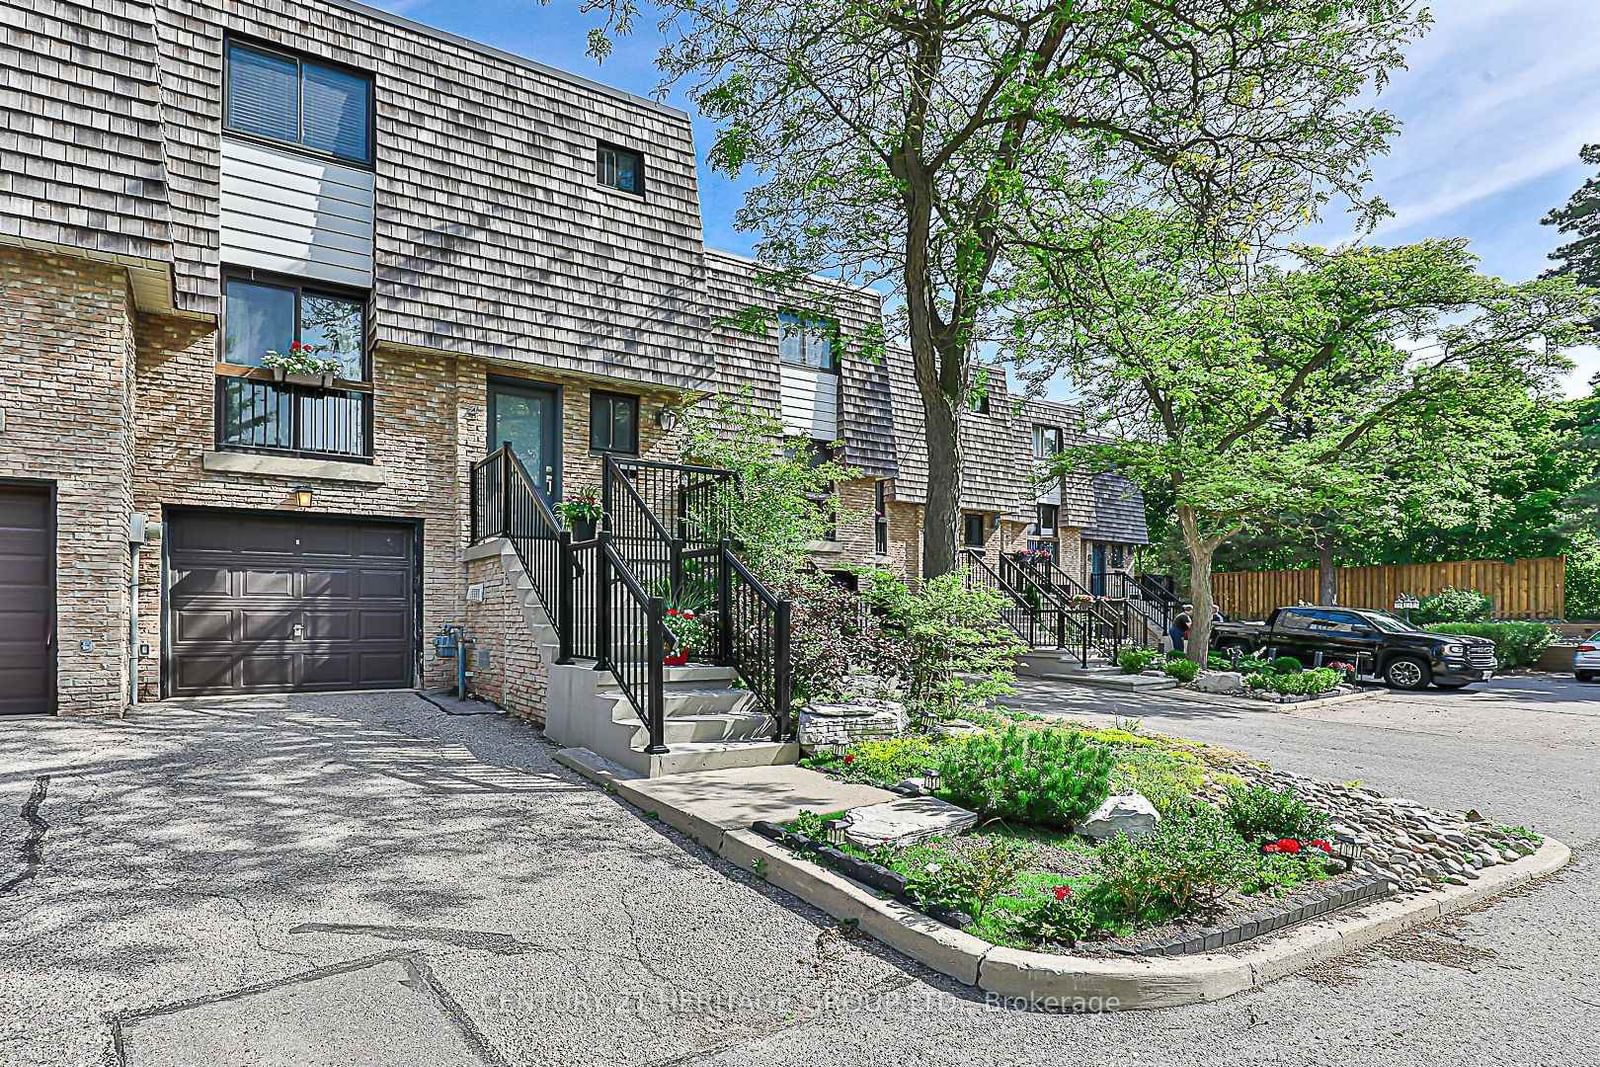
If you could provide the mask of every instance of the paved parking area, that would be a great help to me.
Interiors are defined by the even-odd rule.
[[[1142,718],[1146,726],[1255,751],[1286,766],[1543,827],[1575,846],[1575,864],[1551,882],[1484,910],[1222,1004],[1155,1013],[1066,1018],[1001,1011],[734,869],[556,765],[535,731],[497,715],[451,716],[409,693],[158,704],[123,722],[11,721],[0,731],[0,1064],[374,1064],[1326,1064],[1600,1063],[1590,1023],[1600,1006],[1595,841],[1600,688],[1508,679],[1486,693],[1383,698],[1304,713],[1119,697],[1029,684],[1021,700],[1039,711]]]

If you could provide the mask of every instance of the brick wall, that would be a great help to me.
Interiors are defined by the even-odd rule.
[[[345,481],[207,471],[202,468],[202,453],[214,448],[214,396],[215,328],[207,322],[141,315],[138,324],[136,477],[135,498],[139,509],[164,520],[173,507],[209,507],[277,511],[297,510],[291,494],[295,485],[306,484],[315,490],[309,513],[423,520],[422,629],[425,638],[461,616],[464,584],[461,563],[465,524],[465,484],[457,475],[457,374],[450,358],[378,349],[374,355],[374,466],[386,479],[381,486]],[[152,699],[158,694],[160,642],[161,572],[159,553],[146,552],[141,569],[141,634],[154,655],[142,667],[142,692]],[[450,679],[450,666],[423,657],[424,685],[445,685]]]
[[[498,557],[470,561],[467,565],[466,582],[483,585],[483,601],[465,603],[465,618],[475,655],[470,662],[472,690],[506,710],[544,725],[549,672],[540,645],[527,626],[514,590]],[[487,663],[478,657],[479,652],[487,652]]]
[[[0,405],[6,424],[0,435],[0,479],[37,480],[56,484],[57,619],[56,626],[58,708],[65,714],[116,713],[126,704],[129,550],[126,525],[132,511],[129,382],[132,341],[132,311],[124,272],[118,268],[33,252],[0,248]]]

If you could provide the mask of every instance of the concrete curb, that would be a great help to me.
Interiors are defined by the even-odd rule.
[[[1317,709],[1348,703],[1371,700],[1390,693],[1386,688],[1331,697],[1282,703],[1272,701],[1256,700],[1236,694],[1220,694],[1208,693],[1180,687],[1177,691],[1167,695],[1192,702],[1248,710],[1274,710],[1288,712]]]
[[[1482,869],[1475,881],[1400,900],[1388,900],[1316,920],[1243,951],[1174,957],[1096,958],[1043,953],[1000,947],[940,922],[796,854],[748,829],[724,830],[649,797],[594,759],[563,758],[567,749],[555,758],[690,836],[726,860],[846,922],[937,971],[993,996],[1004,1005],[1035,1010],[1070,1012],[1161,1008],[1217,1000],[1267,983],[1521,887],[1554,873],[1570,861],[1570,849],[1551,837],[1539,850],[1513,863]]]

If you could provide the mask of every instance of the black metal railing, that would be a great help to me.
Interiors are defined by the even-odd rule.
[[[595,538],[578,541],[561,524],[508,443],[471,468],[470,536],[473,543],[500,536],[510,539],[559,637],[559,663],[592,658],[595,669],[610,671],[649,732],[648,753],[664,752],[667,609],[694,601],[694,609],[714,622],[714,648],[705,650],[721,665],[732,666],[774,722],[776,741],[793,735],[790,602],[772,593],[737,557],[730,539],[737,482],[732,472],[705,467],[659,463],[606,455],[603,465],[603,521]]]
[[[1109,570],[1095,573],[1093,580],[1113,602],[1120,602],[1128,613],[1131,631],[1142,635],[1141,643],[1153,646],[1168,634],[1182,602],[1169,590],[1153,579],[1143,575],[1132,575],[1122,571]]]
[[[959,558],[965,567],[967,586],[990,589],[1005,601],[999,613],[1002,620],[1032,648],[1051,647],[1076,653],[1081,666],[1087,666],[1091,647],[1091,631],[1084,621],[1062,607],[1034,582],[1015,584],[1007,578],[1018,579],[1017,572],[1009,569],[1006,576],[990,565],[981,548],[962,549]]]
[[[733,667],[757,700],[758,706],[775,718],[776,737],[787,737],[792,730],[789,715],[793,684],[790,642],[792,625],[790,602],[771,593],[735,554],[729,542],[720,545],[717,615],[725,621],[721,628],[721,661]]]
[[[242,377],[220,376],[216,379],[216,432],[219,447],[239,450],[364,459],[372,457],[372,393],[363,391],[325,390]]]
[[[1088,631],[1092,644],[1109,660],[1114,661],[1134,630],[1126,605],[1093,594],[1049,557],[1022,559],[1007,557],[1002,559],[1001,575],[1007,577],[1007,564],[1039,585],[1062,609],[1077,618]],[[1009,580],[1020,588],[1024,585],[1024,578],[1010,576]]]

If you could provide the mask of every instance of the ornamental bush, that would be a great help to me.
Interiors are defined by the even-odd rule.
[[[1034,825],[1072,829],[1107,798],[1114,757],[1109,749],[1087,741],[1076,731],[1052,728],[1028,729],[1012,724],[1002,732],[978,734],[948,742],[942,748],[940,797],[984,815]]]
[[[1446,588],[1437,593],[1421,598],[1417,609],[1413,609],[1410,618],[1415,625],[1430,627],[1436,623],[1479,622],[1488,620],[1492,612],[1492,598],[1479,590]]]
[[[1312,840],[1325,836],[1329,822],[1326,814],[1310,805],[1293,789],[1276,790],[1264,785],[1230,788],[1224,814],[1228,823],[1239,837],[1252,844],[1286,838]]]
[[[1120,833],[1097,850],[1098,879],[1080,895],[1094,927],[1118,933],[1214,909],[1227,894],[1251,881],[1259,865],[1259,856],[1218,811],[1204,804],[1165,817],[1151,833],[1132,840]]]
[[[1173,657],[1165,661],[1162,666],[1163,672],[1183,684],[1191,683],[1198,675],[1199,665],[1192,660],[1180,657]]]
[[[1289,695],[1315,695],[1334,690],[1343,680],[1343,674],[1336,669],[1325,667],[1285,674],[1261,673],[1247,675],[1245,681],[1246,687],[1258,691],[1269,691]]]
[[[1436,633],[1455,634],[1487,638],[1495,642],[1498,669],[1533,666],[1554,639],[1554,632],[1549,625],[1531,622],[1497,622],[1493,623],[1447,623],[1430,626],[1429,630]]]
[[[909,737],[857,742],[842,752],[822,752],[806,759],[805,765],[854,781],[865,782],[886,787],[910,778],[918,778],[940,765],[940,749],[947,743],[932,737],[915,736]]]
[[[1278,674],[1294,674],[1303,670],[1303,665],[1299,659],[1290,655],[1284,655],[1274,658],[1271,662],[1271,669]]]
[[[1137,674],[1148,668],[1161,654],[1156,650],[1137,648],[1126,648],[1119,651],[1117,663],[1123,674]]]

